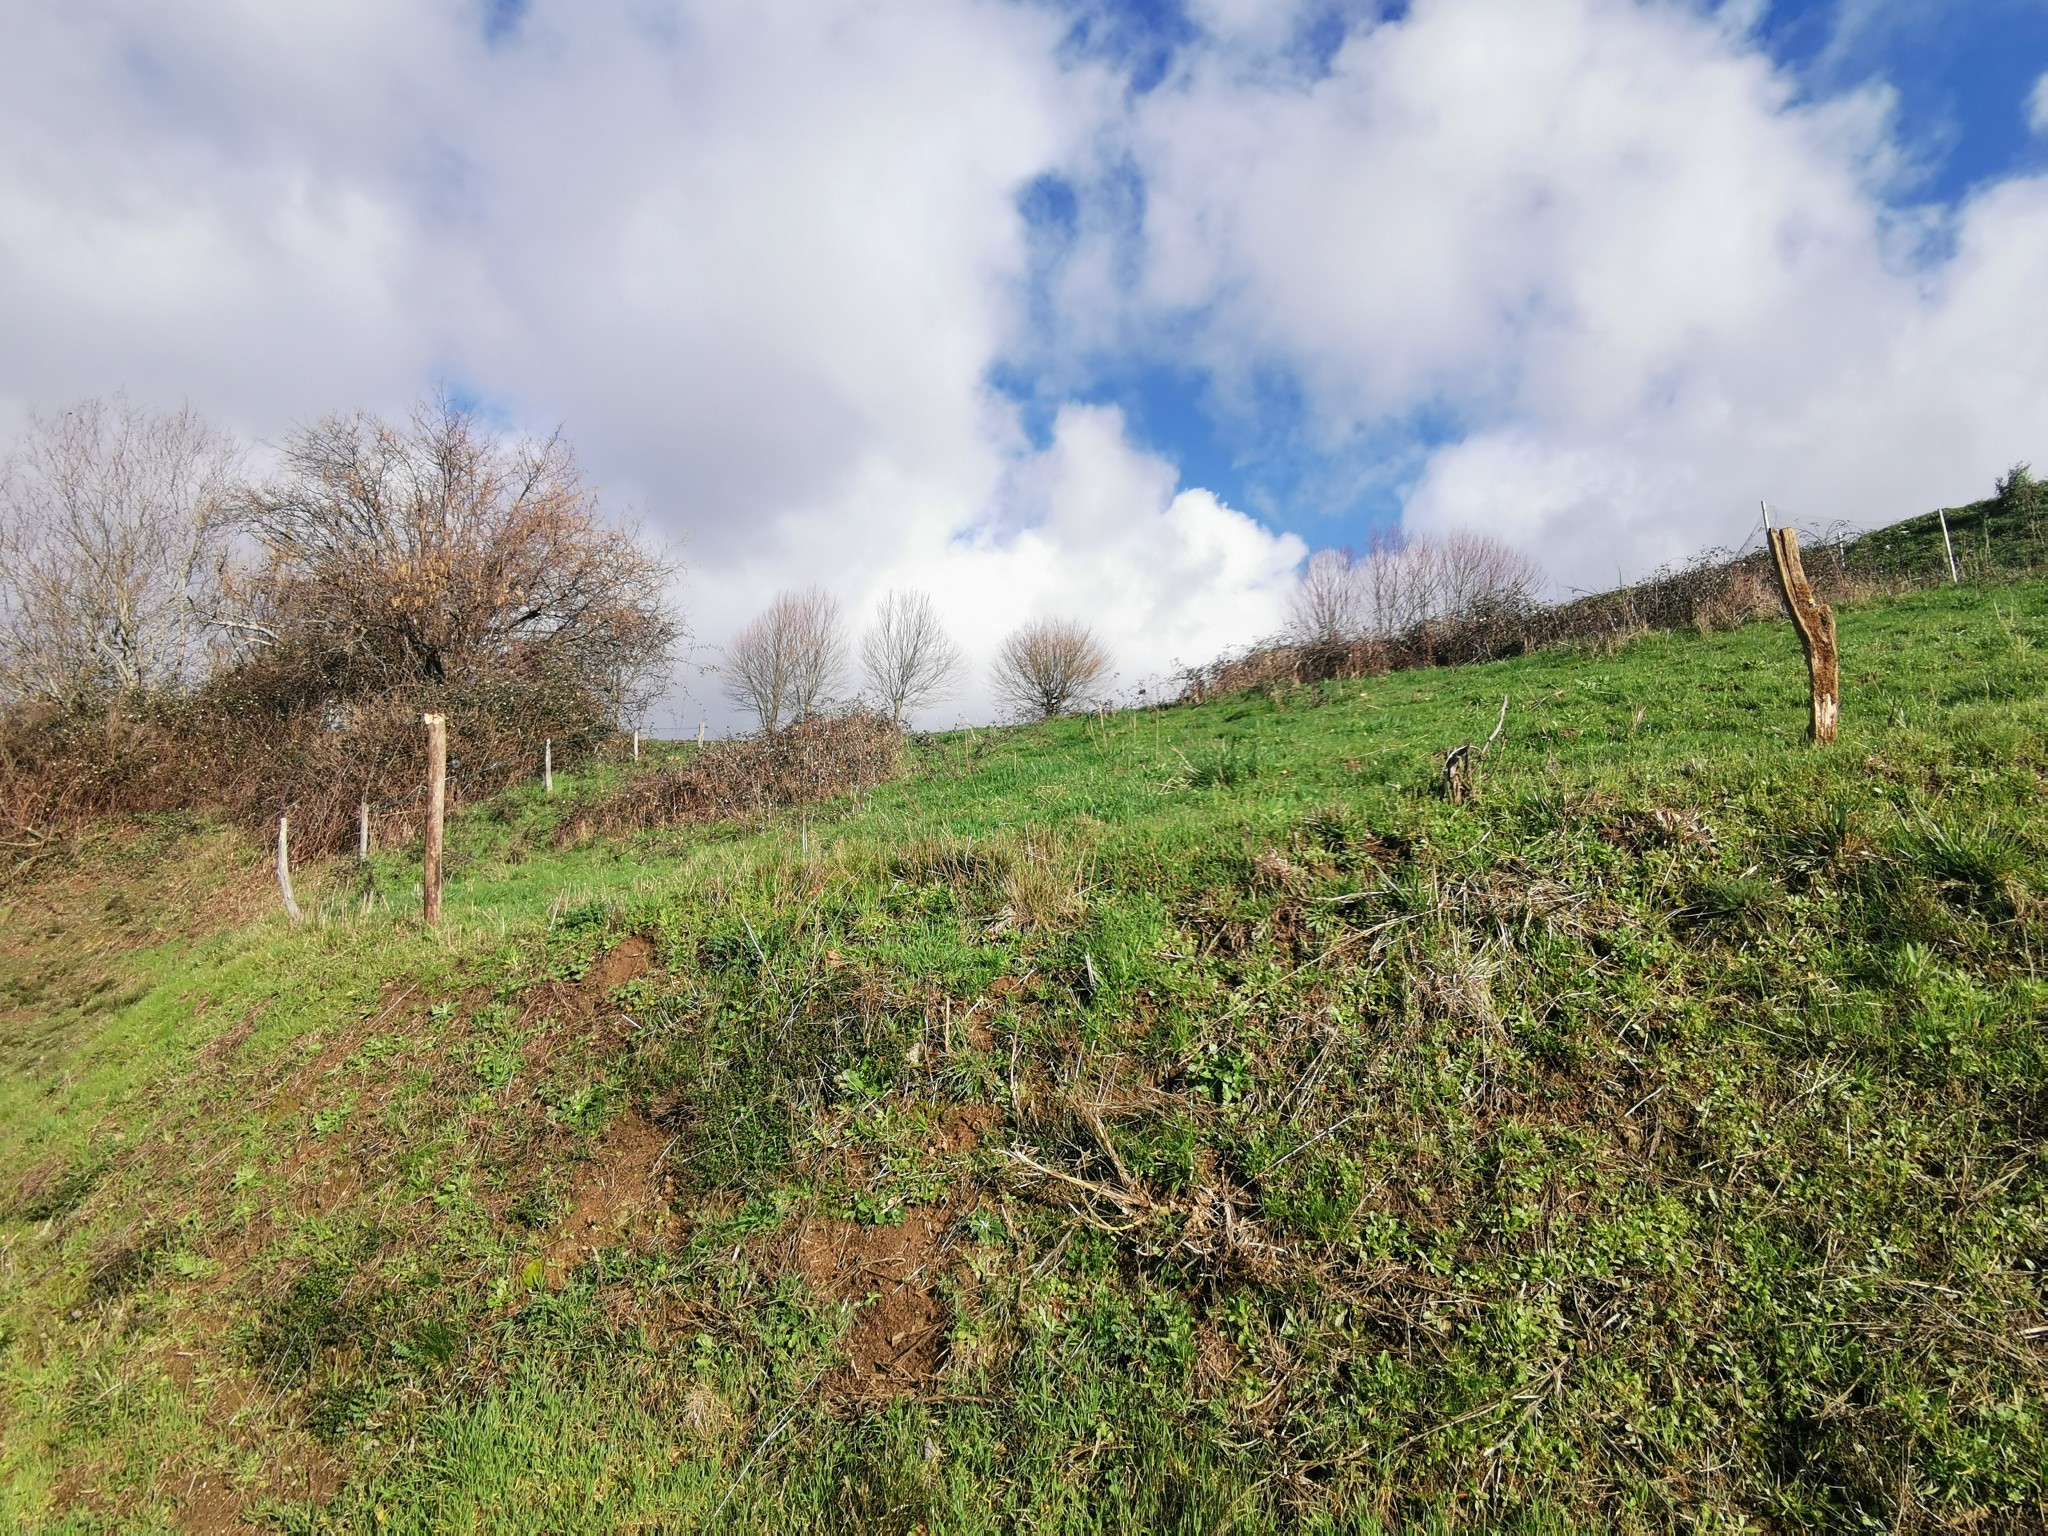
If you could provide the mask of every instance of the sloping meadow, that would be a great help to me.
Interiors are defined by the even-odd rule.
[[[1610,657],[1555,655],[916,744],[907,776],[806,815],[611,835],[590,824],[614,788],[515,808],[565,830],[508,849],[490,814],[458,823],[448,932],[429,940],[334,880],[315,923],[259,926],[38,1054],[10,1055],[5,1304],[8,1513],[272,1519],[288,1529],[2038,1529],[2048,1457],[2048,1039],[2044,1039],[2048,590],[1921,595],[1844,613],[1845,736],[1821,753],[1800,742],[1802,665],[1788,630],[1646,638]],[[1438,794],[1442,752],[1488,733],[1504,694],[1508,721],[1465,802]]]

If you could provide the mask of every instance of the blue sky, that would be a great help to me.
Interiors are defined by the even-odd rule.
[[[1359,542],[1397,526],[1424,455],[1460,433],[1456,406],[1431,401],[1336,444],[1312,434],[1295,379],[1273,367],[1221,391],[1209,370],[1186,363],[1167,335],[1157,349],[1142,345],[1079,358],[1065,349],[1041,298],[1034,306],[1035,339],[1054,355],[1049,366],[1027,356],[1003,358],[990,372],[991,383],[1020,404],[1035,442],[1046,442],[1058,404],[1075,399],[1115,405],[1123,411],[1133,440],[1178,464],[1183,479],[1315,544]],[[1946,210],[1988,183],[2048,166],[2048,141],[2028,123],[2027,98],[2048,68],[2048,0],[1774,0],[1755,18],[1750,36],[1810,103],[1880,84],[1895,94],[1894,137],[1909,166],[1882,195],[1899,212]],[[1117,67],[1134,96],[1172,88],[1176,65],[1205,43],[1202,29],[1176,0],[1080,0],[1059,7],[1071,15],[1066,47]],[[1049,176],[1027,185],[1017,200],[1040,268],[1055,267],[1075,238],[1077,193],[1068,182]],[[1305,75],[1317,74],[1355,26],[1403,17],[1406,4],[1308,6],[1295,25],[1291,49]],[[1135,225],[1145,192],[1136,177],[1117,193]]]

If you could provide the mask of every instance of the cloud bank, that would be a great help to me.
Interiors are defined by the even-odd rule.
[[[1087,618],[1110,640],[1126,687],[1274,629],[1307,545],[1359,537],[1362,494],[1391,498],[1410,528],[1486,528],[1536,553],[1562,586],[1592,586],[1746,532],[1761,494],[1809,522],[1881,521],[1980,493],[2003,464],[2040,450],[2048,339],[2028,318],[2048,267],[2048,181],[2012,175],[1951,206],[1915,208],[1882,85],[1813,101],[1756,44],[1753,9],[1646,0],[1418,0],[1398,21],[1208,0],[1142,48],[1085,5],[977,0],[537,0],[529,5],[83,1],[57,8],[16,1],[0,61],[0,434],[31,407],[99,391],[196,404],[258,439],[332,408],[395,410],[437,385],[472,394],[509,427],[565,427],[609,495],[680,547],[694,627],[711,646],[780,587],[822,582],[857,614],[889,586],[928,587],[980,663],[1011,624],[1044,612]],[[1279,378],[1292,405],[1276,447],[1302,465],[1303,504],[1240,511],[1181,475],[1174,443],[1142,442],[1094,380],[1137,359],[1205,377],[1226,440],[1237,404]],[[701,680],[670,718],[729,718]],[[996,382],[1023,369],[1033,401]],[[978,680],[956,708],[986,713]]]

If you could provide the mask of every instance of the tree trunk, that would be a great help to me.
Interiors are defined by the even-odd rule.
[[[1839,711],[1838,656],[1835,617],[1831,608],[1818,600],[1803,570],[1795,531],[1788,526],[1770,529],[1768,536],[1779,586],[1798,633],[1808,662],[1810,681],[1810,739],[1819,745],[1836,740]]]

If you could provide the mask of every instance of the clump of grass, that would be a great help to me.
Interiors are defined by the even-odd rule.
[[[1196,789],[1233,789],[1250,784],[1261,775],[1260,745],[1256,737],[1233,735],[1224,739],[1220,748],[1194,760],[1185,760],[1183,780],[1188,787]]]
[[[1758,929],[1770,919],[1780,904],[1780,894],[1770,881],[1753,872],[1731,875],[1708,872],[1695,876],[1689,890],[1687,903],[1681,915],[1702,923],[1742,932]]]
[[[1938,820],[1922,814],[1903,836],[1903,850],[1910,862],[1944,888],[1977,903],[2007,901],[2031,862],[2029,851],[1994,815],[1973,826]]]

